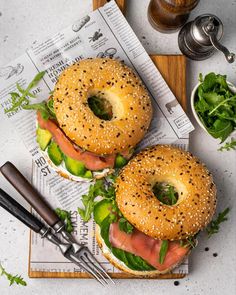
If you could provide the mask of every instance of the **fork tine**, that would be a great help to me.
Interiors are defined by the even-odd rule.
[[[97,260],[91,253],[88,249],[84,254],[91,264],[93,264],[95,268],[101,272],[115,285],[115,283],[105,270],[102,266]]]
[[[105,287],[107,283],[107,282],[100,274],[100,277],[99,277],[97,272],[96,272],[83,261],[79,260],[78,259],[76,256],[70,254],[70,257],[69,258],[72,262],[80,267],[93,276],[101,285]]]
[[[107,278],[103,277],[105,276],[99,271],[101,270],[97,268],[93,263],[89,264],[87,263],[90,263],[86,260],[89,260],[85,258],[87,257],[81,256],[80,255],[80,260],[82,261],[91,269],[104,280],[107,285],[108,283]]]

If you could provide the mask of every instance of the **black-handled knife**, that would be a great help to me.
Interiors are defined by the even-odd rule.
[[[3,175],[11,184],[24,198],[34,209],[50,227],[54,229],[56,232],[61,234],[68,242],[72,244],[75,254],[81,249],[81,245],[75,242],[74,238],[65,230],[65,225],[42,197],[39,193],[28,181],[16,167],[10,162],[6,162],[5,164],[0,167],[0,170]]]
[[[46,222],[49,226],[53,228],[60,220],[59,218],[42,197],[39,193],[28,181],[14,165],[10,162],[6,162],[5,164],[0,167],[0,170],[3,175],[12,185],[25,199]]]
[[[57,246],[58,246],[63,256],[90,274],[98,281],[104,286],[105,286],[106,281],[100,273],[90,267],[86,261],[82,260],[75,256],[73,248],[71,244],[61,242],[56,235],[52,233],[50,228],[44,225],[40,220],[27,210],[10,196],[6,192],[0,188],[0,206],[2,207],[19,220],[34,231],[42,236],[42,238],[45,238]]]
[[[29,212],[21,205],[17,202],[4,191],[0,188],[0,206],[2,207],[15,217],[22,222],[27,226],[37,233],[38,233],[43,229],[44,225],[42,222]]]

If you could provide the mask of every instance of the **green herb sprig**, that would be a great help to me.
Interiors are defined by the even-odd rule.
[[[20,275],[13,275],[7,272],[0,263],[0,276],[4,276],[8,279],[9,283],[10,286],[14,284],[14,283],[18,285],[26,286],[27,284],[24,280]]]
[[[56,118],[55,113],[53,107],[53,99],[49,99],[48,102],[44,101],[40,103],[30,104],[30,98],[35,98],[35,95],[32,94],[31,91],[39,82],[43,77],[45,75],[45,71],[42,71],[37,74],[29,84],[26,89],[23,89],[17,82],[16,86],[19,93],[15,92],[13,92],[9,93],[11,97],[11,107],[6,109],[5,108],[5,113],[14,112],[18,111],[19,107],[20,108],[27,110],[36,110],[40,111],[41,114],[43,119],[46,120],[50,118],[54,119]]]
[[[111,193],[111,190],[109,193],[105,188],[105,186],[103,180],[97,180],[94,184],[89,187],[89,191],[87,195],[83,195],[82,198],[82,202],[84,206],[84,209],[78,208],[78,212],[83,220],[86,222],[90,220],[92,214],[96,203],[95,199],[99,196],[106,198],[109,198]]]
[[[110,223],[117,222],[119,223],[119,228],[123,231],[130,234],[133,230],[134,229],[132,225],[125,219],[118,207],[115,198],[115,189],[113,184],[115,177],[108,177],[107,180],[101,180],[103,179],[98,180],[93,184],[89,187],[89,191],[87,195],[83,195],[82,198],[82,202],[84,206],[84,209],[80,208],[78,208],[78,212],[83,220],[86,222],[90,220],[94,210],[95,204],[97,204],[96,198],[101,197],[110,201],[112,205],[111,212],[109,215],[109,219]]]
[[[159,254],[159,263],[162,264],[163,264],[167,253],[169,244],[168,240],[162,240],[161,246]]]
[[[220,228],[220,224],[228,220],[228,216],[227,216],[230,211],[230,208],[228,207],[223,211],[219,213],[216,219],[212,221],[206,229],[208,235],[208,239],[209,238],[214,234],[218,233]]]
[[[72,223],[71,216],[71,212],[58,208],[57,209],[56,207],[55,212],[58,216],[65,224],[65,228],[68,233],[69,233],[73,232],[73,228],[74,228]]]
[[[119,215],[119,211],[116,204],[115,199],[115,189],[113,185],[113,180],[110,176],[109,178],[109,182],[105,182],[107,181],[101,179],[97,180],[96,180],[95,184],[93,184],[89,187],[89,191],[87,195],[83,195],[82,198],[82,202],[84,206],[84,209],[80,208],[78,208],[78,212],[83,220],[87,222],[88,221],[89,221],[93,213],[94,207],[97,202],[96,199],[97,197],[101,197],[104,199],[110,200],[112,203],[112,214],[110,215],[111,219],[115,222],[117,220],[115,220]]]
[[[34,88],[39,82],[43,77],[45,73],[45,71],[41,71],[43,72],[39,72],[29,84],[26,89],[23,89],[17,82],[16,85],[17,89],[19,92],[20,93],[14,92],[9,93],[11,96],[11,102],[12,106],[8,109],[5,109],[5,113],[8,113],[13,111],[17,111],[19,107],[25,108],[24,107],[29,104],[29,98],[35,98],[35,97],[31,92],[32,88]]]
[[[218,150],[219,151],[225,151],[236,150],[236,140],[232,138],[231,137],[231,141],[226,143],[225,144],[225,145],[220,147]]]

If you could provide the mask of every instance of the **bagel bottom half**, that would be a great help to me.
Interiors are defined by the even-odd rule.
[[[100,229],[99,225],[96,225],[95,233],[97,242],[101,250],[103,255],[113,266],[122,271],[126,273],[128,273],[136,277],[147,278],[154,278],[159,276],[160,275],[169,273],[175,268],[179,266],[183,261],[190,253],[191,251],[189,250],[186,256],[180,261],[176,264],[169,268],[164,271],[155,270],[149,271],[139,271],[130,269],[126,264],[115,257],[111,251],[106,245],[100,233]]]

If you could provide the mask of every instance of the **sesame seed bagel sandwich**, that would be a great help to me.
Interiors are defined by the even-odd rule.
[[[211,175],[205,166],[193,155],[180,149],[167,145],[159,145],[144,150],[131,159],[121,171],[113,184],[102,180],[97,181],[90,189],[88,196],[94,200],[97,194],[104,198],[90,206],[90,216],[87,208],[78,210],[83,219],[88,220],[93,212],[96,225],[96,238],[103,254],[114,266],[125,272],[142,277],[151,277],[167,273],[179,265],[197,244],[196,235],[208,225],[215,211],[216,203],[216,189]]]
[[[148,130],[152,117],[152,107],[150,98],[140,79],[129,67],[117,60],[102,58],[93,59],[85,59],[67,68],[60,74],[54,90],[49,99],[39,104],[32,104],[26,103],[23,108],[37,110],[37,140],[43,154],[56,171],[65,177],[79,181],[87,179],[99,178],[114,171],[114,168],[121,168],[131,156],[135,147],[142,139]],[[30,83],[35,85],[36,81]],[[40,78],[36,76],[36,80]]]

